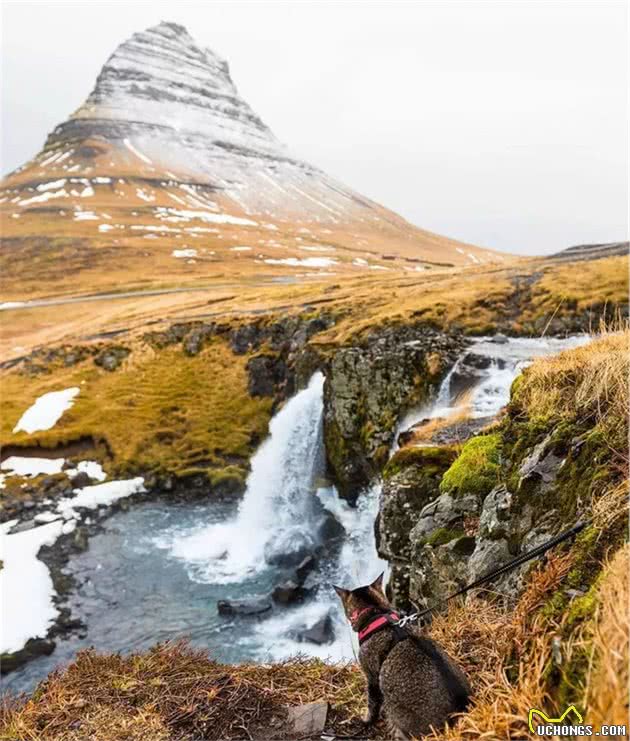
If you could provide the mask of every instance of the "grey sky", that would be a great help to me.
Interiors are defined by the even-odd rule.
[[[52,127],[67,117],[89,93],[99,70],[113,49],[133,32],[166,19],[184,24],[198,41],[227,58],[239,92],[292,151],[425,229],[497,249],[530,254],[551,252],[578,243],[626,239],[628,215],[628,30],[626,2],[507,2],[263,2],[10,2],[4,0],[2,52],[3,172],[8,172],[38,152]]]

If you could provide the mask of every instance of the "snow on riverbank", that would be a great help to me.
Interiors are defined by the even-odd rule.
[[[0,464],[0,468],[7,472],[7,476],[15,475],[25,477],[33,477],[42,474],[51,475],[60,473],[65,462],[65,458],[50,458],[30,457],[10,456]]]
[[[16,521],[9,522],[2,526],[3,535],[0,546],[2,555],[3,567],[0,571],[0,581],[2,632],[0,647],[1,653],[10,653],[20,650],[30,638],[43,638],[58,615],[58,611],[52,601],[54,594],[53,583],[46,565],[36,557],[42,546],[53,544],[61,534],[64,523],[61,519],[45,525],[11,535],[5,534]]]
[[[75,489],[74,497],[61,499],[53,510],[37,514],[34,521],[47,523],[9,535],[11,529],[17,524],[17,519],[0,526],[3,567],[0,571],[1,618],[2,622],[1,653],[12,653],[21,650],[30,638],[44,638],[59,612],[53,603],[54,587],[47,566],[37,557],[42,545],[52,546],[60,536],[74,530],[80,518],[79,509],[96,509],[145,490],[143,477],[127,480],[118,480]],[[99,464],[85,460],[76,467],[97,478],[105,475]],[[50,463],[63,463],[63,459],[52,459]],[[17,459],[24,461],[45,459]]]
[[[77,387],[72,387],[65,390],[47,393],[38,398],[33,405],[26,410],[12,431],[16,433],[22,431],[30,433],[41,430],[48,430],[56,424],[65,411],[73,405],[74,399],[81,390]]]
[[[107,475],[100,464],[94,461],[80,461],[75,468],[68,469],[66,472],[69,478],[73,477],[78,473],[82,472],[87,474],[92,479],[102,482],[107,478]]]
[[[77,516],[76,509],[81,508],[94,509],[100,506],[109,505],[119,500],[140,492],[145,492],[144,480],[141,476],[133,479],[113,481],[85,487],[73,491],[77,495],[71,498],[65,498],[60,500],[57,506],[57,511],[65,518]]]

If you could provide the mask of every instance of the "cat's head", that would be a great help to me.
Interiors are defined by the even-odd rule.
[[[382,572],[372,583],[352,590],[348,590],[334,585],[333,586],[340,598],[346,615],[350,622],[354,627],[361,615],[365,613],[369,610],[377,610],[385,612],[392,610],[392,607],[385,594],[383,587],[383,579],[384,575]]]

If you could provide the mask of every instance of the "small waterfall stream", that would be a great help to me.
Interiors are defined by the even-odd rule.
[[[275,557],[294,553],[312,551],[317,543],[317,525],[321,515],[321,504],[313,497],[315,477],[321,473],[324,464],[322,435],[323,393],[324,375],[315,373],[307,388],[294,395],[271,421],[270,434],[253,457],[246,490],[235,517],[225,522],[200,526],[188,535],[179,536],[169,545],[172,555],[183,560],[189,567],[189,573],[192,580],[225,583],[242,581],[267,568]]]
[[[171,556],[183,562],[191,580],[213,584],[248,583],[248,597],[260,597],[269,593],[268,584],[279,578],[278,559],[315,550],[322,545],[313,581],[318,585],[311,596],[304,603],[282,608],[256,622],[250,622],[240,641],[240,647],[261,661],[280,660],[300,652],[338,660],[353,658],[352,637],[343,616],[338,598],[332,587],[332,583],[357,584],[362,580],[372,580],[384,566],[376,554],[373,527],[378,508],[379,489],[375,486],[361,498],[355,509],[339,498],[334,487],[316,488],[323,475],[325,463],[322,429],[324,375],[315,372],[307,387],[291,398],[270,423],[270,435],[253,457],[246,492],[234,517],[224,522],[199,526],[187,533],[178,532],[166,543],[162,535],[156,542],[168,549]],[[328,615],[333,619],[334,642],[319,646],[299,641],[299,633]],[[340,522],[346,532],[339,551],[330,552],[317,534],[327,514]]]

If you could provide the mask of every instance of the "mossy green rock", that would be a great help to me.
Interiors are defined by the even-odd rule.
[[[379,515],[377,546],[381,556],[391,560],[404,560],[410,557],[410,543],[409,538],[411,531],[418,521],[420,514],[427,504],[436,498],[439,493],[440,480],[456,456],[456,449],[449,447],[404,448],[395,454],[385,468]]]
[[[400,609],[408,610],[410,606],[407,600],[409,589],[409,571],[407,562],[411,556],[410,534],[417,522],[421,512],[439,493],[439,483],[444,472],[450,466],[456,455],[456,449],[449,447],[424,447],[420,448],[405,448],[397,452],[385,467],[381,500],[376,532],[378,553],[391,563],[389,586],[394,604]]]
[[[440,492],[454,496],[458,496],[466,494],[473,494],[481,499],[490,491],[497,482],[500,469],[502,440],[499,433],[476,436],[469,440],[464,446],[459,456],[445,474],[440,485]]]
[[[432,331],[425,327],[390,327],[375,332],[357,344],[337,350],[328,361],[324,394],[324,437],[329,467],[341,496],[351,500],[355,499],[359,492],[381,469],[386,462],[400,415],[413,406],[424,402],[435,388],[448,368],[455,360],[462,345],[461,339]]]

